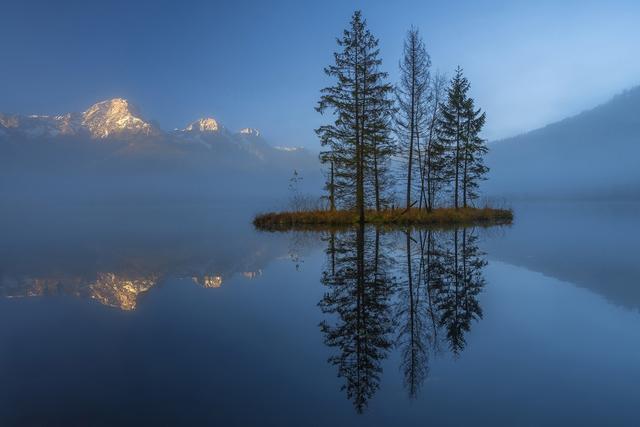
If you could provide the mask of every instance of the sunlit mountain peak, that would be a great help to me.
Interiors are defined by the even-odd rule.
[[[88,129],[93,137],[98,138],[106,138],[115,134],[124,132],[134,134],[149,135],[156,132],[154,126],[141,118],[136,108],[125,99],[121,98],[116,98],[96,103],[82,114],[82,125]]]
[[[189,124],[184,130],[190,132],[216,132],[220,130],[220,125],[215,119],[211,118],[202,118],[198,120]]]

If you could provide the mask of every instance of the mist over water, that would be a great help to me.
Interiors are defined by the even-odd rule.
[[[251,225],[255,214],[294,207],[293,200],[319,206],[323,178],[316,155],[306,150],[279,150],[256,134],[206,133],[100,139],[83,137],[17,138],[1,140],[0,201],[0,425],[224,424],[237,425],[433,425],[630,425],[638,402],[635,391],[640,375],[640,289],[634,237],[640,233],[632,160],[614,161],[594,138],[568,139],[568,146],[546,151],[536,145],[541,141],[549,147],[578,124],[603,115],[603,109],[512,141],[501,141],[488,160],[493,169],[482,196],[515,210],[513,226],[435,229],[358,227],[282,233],[259,231]],[[568,155],[581,143],[589,146],[563,169],[547,158],[553,151]],[[584,165],[597,157],[603,160],[598,186]],[[622,134],[610,144],[627,147],[631,140]]]
[[[347,2],[308,4],[125,4],[34,4],[9,1],[0,14],[0,35],[6,35],[0,77],[0,233],[0,426],[118,426],[122,425],[231,426],[636,426],[640,404],[640,266],[636,241],[640,233],[640,87],[631,87],[638,60],[629,53],[637,32],[636,3],[622,0],[618,6],[541,2],[524,5],[411,2],[368,4],[363,12]],[[619,84],[630,88],[597,106]]]
[[[260,201],[220,199],[216,201],[8,205],[1,213],[0,280],[0,366],[4,392],[0,399],[0,419],[6,424],[35,424],[53,420],[66,424],[91,423],[99,425],[138,422],[257,424],[413,425],[426,420],[438,425],[499,424],[524,421],[548,425],[626,425],[637,403],[635,392],[640,352],[637,280],[639,276],[632,249],[639,206],[635,203],[544,203],[516,204],[513,227],[437,230],[359,230],[282,233],[258,232],[250,223],[252,213],[262,209]],[[453,411],[449,405],[454,394],[462,407]],[[533,398],[539,410],[529,410]]]

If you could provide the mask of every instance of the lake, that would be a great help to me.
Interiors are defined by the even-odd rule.
[[[254,230],[249,221],[257,209],[245,204],[232,209],[225,203],[176,203],[169,206],[150,202],[140,205],[7,206],[0,214],[0,425],[213,425],[486,426],[636,426],[640,399],[640,263],[636,241],[640,233],[640,203],[534,202],[514,204],[515,222],[507,227],[436,230],[359,228],[310,232],[264,232]]]

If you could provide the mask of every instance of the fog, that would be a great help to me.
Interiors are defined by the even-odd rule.
[[[637,165],[640,154],[640,114],[640,86],[616,96],[607,103],[575,116],[534,131],[490,144],[487,163],[492,169],[484,186],[486,193],[517,199],[531,198],[583,198],[606,199],[629,198],[636,199],[640,197],[640,170]]]
[[[4,204],[13,203],[67,204],[78,202],[106,203],[160,201],[167,203],[195,200],[208,200],[234,204],[244,200],[263,210],[284,209],[294,192],[316,202],[322,196],[323,178],[317,154],[310,150],[298,148],[279,149],[257,133],[248,135],[225,131],[192,135],[182,131],[167,132],[161,131],[150,135],[122,134],[99,140],[79,131],[71,135],[42,133],[41,129],[26,126],[37,119],[20,120],[3,115],[5,124],[18,122],[19,126],[0,128],[0,199]],[[637,131],[640,127],[640,88],[634,88],[615,97],[609,102],[578,115],[534,131],[490,144],[486,162],[491,170],[483,186],[484,196],[506,200],[535,199],[637,199],[640,195],[640,169],[636,166],[640,152],[640,138]],[[300,178],[293,187],[290,180],[295,170]]]
[[[90,202],[99,203],[136,201],[142,203],[146,201],[162,201],[168,203],[193,200],[216,200],[223,204],[245,199],[250,199],[266,208],[284,208],[291,192],[289,181],[295,169],[302,178],[294,190],[319,196],[320,169],[316,155],[305,150],[287,151],[276,150],[263,139],[247,142],[216,138],[209,144],[187,144],[178,142],[170,137],[101,141],[77,137],[40,138],[32,139],[19,136],[0,139],[0,197],[4,202],[41,203],[58,203]]]

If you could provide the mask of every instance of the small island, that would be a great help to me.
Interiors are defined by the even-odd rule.
[[[378,225],[419,226],[435,226],[439,227],[480,225],[481,226],[504,225],[512,223],[514,213],[509,209],[499,209],[487,207],[479,208],[469,208],[437,208],[431,211],[414,208],[407,211],[403,209],[369,210],[365,211],[365,223]],[[252,223],[258,228],[267,230],[271,229],[306,228],[317,226],[337,227],[355,225],[359,223],[359,217],[358,212],[351,210],[311,210],[307,211],[288,211],[264,213],[256,216]]]
[[[483,161],[489,147],[481,134],[487,117],[469,94],[470,84],[459,65],[450,79],[440,72],[432,73],[430,56],[417,29],[412,28],[407,33],[399,66],[399,81],[392,85],[388,80],[388,73],[382,70],[378,39],[371,33],[360,11],[356,11],[338,42],[338,49],[333,55],[333,62],[323,70],[332,84],[322,90],[316,111],[329,117],[328,121],[315,130],[322,147],[319,158],[324,168],[326,195],[319,200],[301,196],[297,188],[301,177],[296,170],[288,185],[292,193],[290,210],[257,215],[253,223],[257,228],[270,229],[329,227],[371,224],[390,226],[484,226],[508,224],[514,219],[511,209],[500,209],[478,202],[481,182],[486,179],[489,169]]]

